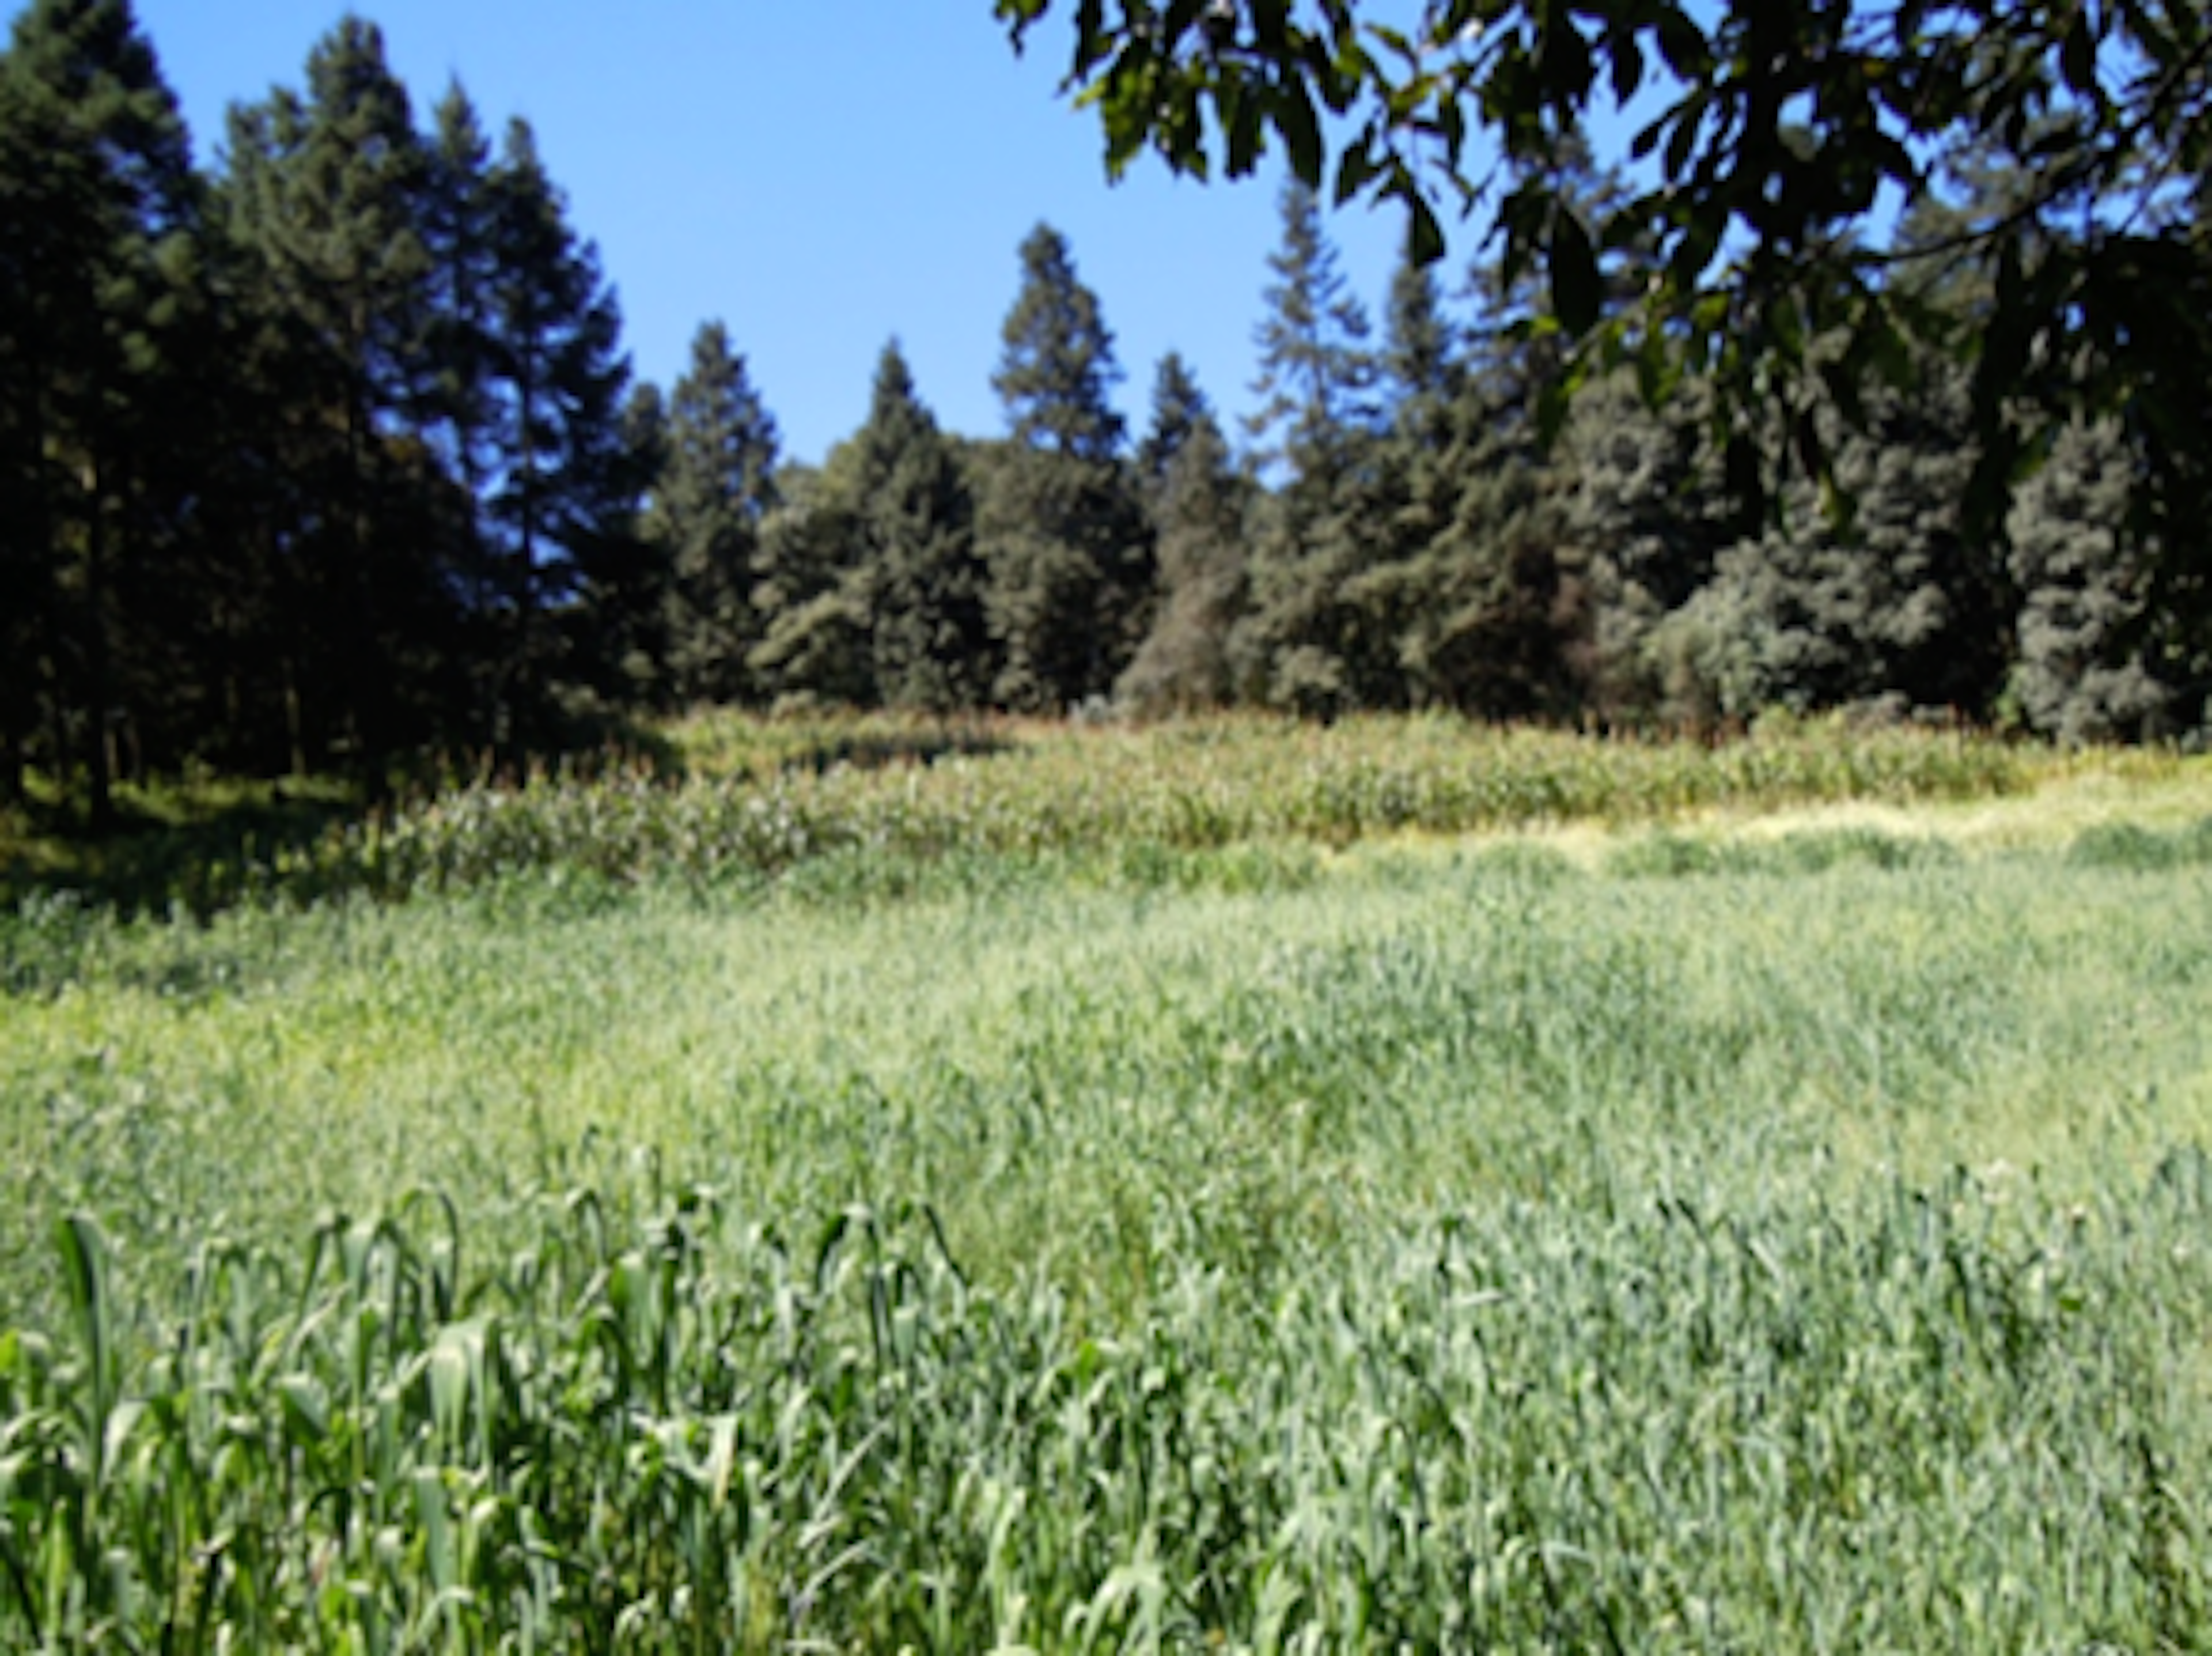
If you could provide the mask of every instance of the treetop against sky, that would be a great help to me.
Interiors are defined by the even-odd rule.
[[[725,320],[794,457],[815,461],[865,420],[877,356],[896,334],[925,397],[950,430],[981,436],[1002,429],[991,380],[1001,321],[1020,284],[1019,246],[1042,220],[1062,231],[1103,306],[1127,374],[1116,402],[1133,426],[1142,420],[1152,363],[1176,350],[1226,409],[1239,410],[1255,368],[1252,334],[1277,220],[1273,187],[1219,192],[1146,167],[1116,186],[1107,180],[1095,130],[1056,96],[1061,65],[1041,52],[1017,55],[985,5],[732,6],[718,0],[658,0],[648,15],[562,0],[366,0],[422,121],[457,76],[495,136],[511,114],[528,119],[581,232],[596,240],[622,300],[625,338],[640,374],[665,387],[683,373],[698,324]],[[300,82],[307,52],[345,10],[336,0],[138,0],[136,9],[180,100],[203,161],[222,148],[227,107]],[[1402,232],[1398,214],[1352,210],[1331,223],[1361,288],[1379,300]]]

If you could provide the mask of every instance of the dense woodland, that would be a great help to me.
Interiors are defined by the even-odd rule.
[[[1741,488],[1743,443],[1686,378],[1660,397],[1629,368],[1583,383],[1556,430],[1542,414],[1565,356],[1535,297],[1485,253],[1469,267],[1406,262],[1376,310],[1339,272],[1316,198],[1292,186],[1262,287],[1259,412],[1232,429],[1176,356],[1158,363],[1141,430],[1116,413],[1114,335],[1065,238],[1043,224],[1022,243],[995,374],[1005,429],[982,436],[942,430],[893,341],[883,350],[866,423],[815,467],[785,460],[770,409],[722,323],[700,327],[687,372],[665,391],[632,375],[611,283],[519,119],[495,139],[458,84],[424,106],[392,74],[374,25],[349,18],[313,47],[299,87],[232,110],[217,171],[203,171],[129,0],[36,0],[16,20],[0,83],[0,800],[49,778],[101,821],[118,779],[180,772],[380,771],[410,752],[545,751],[698,703],[1158,711],[1244,703],[1320,716],[1398,707],[1610,727],[1724,723],[1774,707],[1934,712],[2069,740],[2185,736],[2203,728],[2212,678],[2204,514],[2143,500],[2203,472],[2202,431],[2088,418],[2057,424],[1997,511],[1971,511],[1967,370],[1931,354],[1902,388],[1831,372],[1819,443],[1753,431],[1763,486]],[[1969,153],[1898,225],[1894,282],[1969,328],[1991,289],[1997,245],[1957,228],[2027,211],[2003,257],[2033,260],[2080,224]],[[2203,180],[2167,204],[2197,316],[2212,316],[2212,238]],[[1565,184],[1598,204],[1616,183],[1579,155]],[[2044,363],[2030,395],[2063,394],[2065,362]],[[1633,249],[1620,249],[1607,277],[1633,284]]]

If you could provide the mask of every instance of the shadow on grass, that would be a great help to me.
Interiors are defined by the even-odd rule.
[[[305,855],[335,825],[357,819],[368,809],[362,789],[340,782],[311,780],[118,789],[113,826],[94,835],[74,808],[40,801],[17,813],[0,837],[0,902],[12,907],[33,895],[66,892],[91,905],[127,915],[165,912],[178,906],[204,912],[208,892],[227,883],[220,874],[254,863],[274,863],[288,852]]]
[[[407,807],[457,785],[514,783],[544,775],[579,781],[643,774],[664,784],[682,781],[685,767],[677,749],[659,734],[626,725],[597,721],[576,728],[577,746],[413,755],[395,760],[374,778],[322,776],[273,780],[216,779],[118,788],[112,824],[97,833],[88,827],[80,802],[48,789],[0,813],[0,907],[13,908],[35,896],[65,894],[81,904],[126,916],[182,910],[204,917],[267,882],[254,871],[270,871],[280,886],[284,868],[307,868],[334,832],[378,813]]]

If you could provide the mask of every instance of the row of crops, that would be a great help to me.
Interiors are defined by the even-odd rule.
[[[907,721],[798,725],[708,720],[681,731],[680,758],[593,764],[582,772],[482,773],[301,841],[239,846],[187,865],[155,867],[141,898],[204,912],[245,899],[307,903],[359,892],[386,901],[548,870],[619,881],[668,877],[754,887],[800,865],[841,858],[910,869],[952,857],[1119,855],[1134,846],[1182,852],[1283,841],[1336,846],[1390,833],[1463,834],[1585,820],[1617,824],[1673,819],[1705,811],[1853,800],[1893,802],[1983,797],[2016,790],[2055,764],[2050,754],[1950,731],[1775,723],[1745,739],[1714,746],[1481,727],[1445,718],[1364,719],[1323,728],[1260,718],[1222,718],[1149,728],[1005,726],[938,730]]]

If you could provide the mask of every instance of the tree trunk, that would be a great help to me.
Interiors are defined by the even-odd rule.
[[[112,667],[107,633],[106,523],[99,467],[94,464],[86,467],[86,553],[84,610],[85,710],[87,720],[85,750],[89,783],[88,827],[94,835],[107,833],[114,825],[112,758],[109,737]]]

